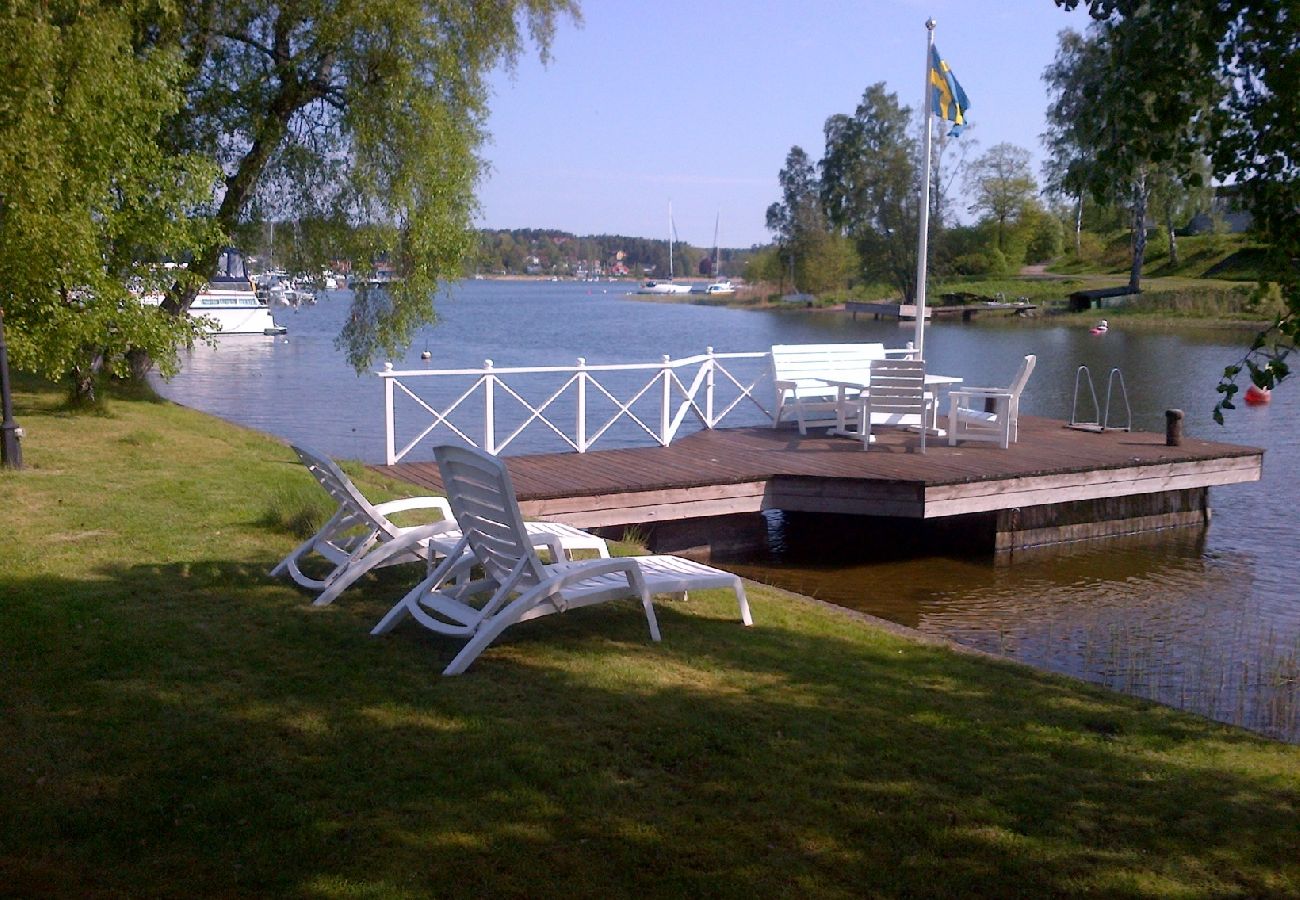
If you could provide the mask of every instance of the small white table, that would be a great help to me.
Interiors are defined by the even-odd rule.
[[[868,373],[863,373],[862,377],[849,379],[819,379],[828,385],[837,388],[836,413],[836,424],[828,433],[857,438],[861,436],[855,431],[849,430],[846,414],[850,400],[855,401],[869,393],[870,378]],[[924,380],[925,386],[936,394],[935,401],[932,408],[932,420],[929,427],[929,433],[943,438],[947,433],[938,427],[937,419],[940,402],[937,395],[940,390],[945,390],[963,382],[962,377],[926,373]]]

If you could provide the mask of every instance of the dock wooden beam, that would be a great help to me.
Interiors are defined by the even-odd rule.
[[[1064,422],[1021,416],[1019,442],[1006,451],[986,443],[949,446],[932,438],[923,456],[918,451],[919,436],[903,430],[885,431],[868,452],[855,440],[764,427],[703,431],[678,440],[669,446],[516,457],[507,460],[524,515],[592,529],[651,524],[665,532],[667,523],[691,521],[695,533],[701,520],[757,514],[768,510],[918,521],[994,520],[997,549],[1203,522],[1208,518],[1208,488],[1259,480],[1264,452],[1257,448],[1186,439],[1176,447],[1167,445],[1164,434],[1110,431],[1095,433],[1067,428]],[[405,462],[380,470],[433,493],[442,490],[435,465]]]

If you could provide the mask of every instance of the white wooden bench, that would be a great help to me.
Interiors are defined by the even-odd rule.
[[[871,360],[910,357],[914,351],[910,348],[886,350],[882,343],[773,345],[771,358],[776,397],[774,427],[778,427],[792,410],[801,434],[805,434],[807,426],[836,425],[841,389],[827,382],[842,381],[868,382]]]

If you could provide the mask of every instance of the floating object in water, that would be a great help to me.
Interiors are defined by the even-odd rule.
[[[1107,320],[1101,319],[1090,331],[1091,334],[1098,335],[1106,333],[1108,330],[1108,325]]]
[[[1258,405],[1269,403],[1271,399],[1271,391],[1266,388],[1261,388],[1251,383],[1244,393],[1243,398],[1247,404]]]
[[[431,359],[431,353],[428,349],[421,352],[420,357],[423,360],[427,360]]]

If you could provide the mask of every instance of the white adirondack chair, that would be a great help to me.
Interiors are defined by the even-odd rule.
[[[923,360],[903,359],[881,359],[870,362],[870,379],[868,389],[859,401],[858,433],[866,450],[870,448],[872,428],[884,425],[892,426],[915,427],[920,431],[920,453],[925,454],[927,433],[934,421],[934,396],[925,389],[925,365]]]
[[[298,585],[318,593],[313,605],[326,606],[351,584],[373,569],[401,563],[418,562],[429,564],[452,550],[462,537],[448,501],[442,497],[412,497],[372,505],[333,461],[316,451],[296,445],[292,449],[338,506],[331,519],[315,534],[297,547],[270,572],[273,577],[287,572]],[[610,556],[604,539],[562,523],[530,522],[526,526],[531,542],[548,549],[556,561],[568,558],[574,550],[594,550],[602,559]],[[394,524],[389,518],[399,512],[422,509],[438,511],[441,520],[424,525],[405,527]],[[318,579],[304,572],[302,567],[310,557],[319,557],[330,569]]]
[[[736,575],[676,557],[660,556],[573,561],[547,565],[538,558],[520,513],[508,472],[498,458],[464,447],[438,446],[434,451],[452,509],[464,533],[456,549],[427,577],[401,599],[371,631],[376,635],[385,634],[409,616],[436,633],[467,639],[465,645],[446,668],[443,675],[460,674],[509,626],[532,618],[615,599],[638,598],[643,606],[653,641],[661,640],[651,598],[658,593],[684,594],[691,589],[730,588],[736,593],[744,625],[753,624],[742,582]],[[464,576],[477,565],[483,577],[469,582]]]
[[[1019,371],[1010,385],[1005,388],[964,387],[949,392],[948,434],[950,447],[959,440],[996,442],[1004,450],[1018,440],[1018,418],[1020,397],[1036,364],[1036,355],[1026,355]]]

